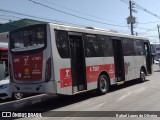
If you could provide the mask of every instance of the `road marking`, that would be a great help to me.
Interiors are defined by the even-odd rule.
[[[91,106],[93,107],[88,107],[88,108],[84,110],[86,111],[90,111],[99,110],[100,107],[101,109],[102,105],[103,107],[105,103],[103,101],[103,103],[95,105]]]
[[[118,102],[134,94],[137,94],[142,92],[147,88],[143,87],[138,89],[137,89],[133,91],[131,91],[120,97],[117,101]]]
[[[130,91],[132,92],[129,92],[126,94],[122,96],[117,100],[118,102],[124,99],[132,94],[134,92]]]

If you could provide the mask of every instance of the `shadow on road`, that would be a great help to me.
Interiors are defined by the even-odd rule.
[[[11,101],[15,101],[17,99],[12,98],[9,98],[5,99],[0,99],[0,103],[10,102]],[[25,94],[22,99],[33,96],[37,95],[39,94]]]
[[[129,81],[124,84],[120,85],[115,85],[111,86],[110,92],[112,92],[116,91],[120,89],[126,88],[137,84],[143,84],[144,82],[148,82],[150,80],[146,80],[143,82],[139,82],[137,78],[136,80]]]
[[[18,111],[35,112],[35,111],[38,112],[38,111],[42,113],[45,112],[59,108],[63,107],[76,103],[83,101],[87,99],[94,98],[94,97],[98,97],[98,94],[97,96],[95,89],[94,91],[86,92],[88,93],[83,93],[71,96],[62,96],[56,97],[52,99],[39,103],[37,103],[31,106],[23,107],[23,108],[18,110]],[[140,83],[136,80],[133,81],[127,82],[123,85],[116,86],[112,86],[109,92],[114,92],[120,89],[121,89],[132,86],[138,84],[142,84]],[[146,82],[148,81],[147,79]]]
[[[160,72],[160,70],[156,70],[153,72]]]

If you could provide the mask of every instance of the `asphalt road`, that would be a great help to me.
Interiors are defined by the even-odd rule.
[[[129,116],[109,117],[70,117],[72,116],[64,117],[49,117],[54,115],[54,113],[50,111],[160,111],[160,69],[158,65],[154,65],[154,72],[151,76],[147,76],[146,80],[144,83],[140,83],[136,81],[132,81],[120,86],[113,86],[110,91],[110,92],[104,95],[100,96],[97,95],[93,92],[85,93],[73,96],[63,96],[52,99],[47,101],[23,108],[20,110],[31,111],[37,111],[41,110],[43,113],[41,114],[48,117],[44,118],[26,118],[27,120],[30,119],[35,119],[39,120],[43,119],[74,120],[80,119],[91,120],[103,119],[106,120],[127,120],[134,119],[155,120],[160,119],[160,117],[156,119],[156,113],[155,116],[149,116],[141,118],[136,116]],[[73,114],[80,114],[78,113],[84,114],[84,116],[88,114],[87,112],[76,112]],[[99,116],[97,115],[101,112],[94,112],[93,114]],[[59,115],[63,113],[59,112]],[[136,115],[139,113],[135,114]]]

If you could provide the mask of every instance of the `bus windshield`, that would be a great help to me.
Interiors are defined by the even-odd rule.
[[[33,50],[37,49],[42,48],[44,47],[46,43],[45,44],[46,39],[44,38],[46,38],[45,31],[45,26],[39,25],[40,26],[36,26],[24,28],[17,31],[12,32],[10,37],[10,47],[12,52],[24,51],[29,50]]]

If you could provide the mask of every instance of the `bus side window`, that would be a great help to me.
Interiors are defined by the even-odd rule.
[[[144,55],[143,42],[139,40],[136,40],[136,48],[135,46],[136,50],[136,55]]]
[[[85,45],[85,51],[86,57],[98,57],[97,50],[98,52],[98,46],[96,42],[96,36],[94,35],[84,35]]]
[[[110,37],[101,35],[97,35],[98,40],[97,38],[98,48],[98,53],[100,57],[104,57],[111,56],[113,55],[112,46]]]
[[[134,45],[134,41],[129,39],[124,39],[123,42],[123,49],[124,53],[123,51],[124,56],[134,56],[136,54],[135,51]]]
[[[69,45],[68,35],[66,31],[57,30],[55,31],[56,35],[56,43],[58,51],[62,59],[63,58],[70,58],[70,54]]]

